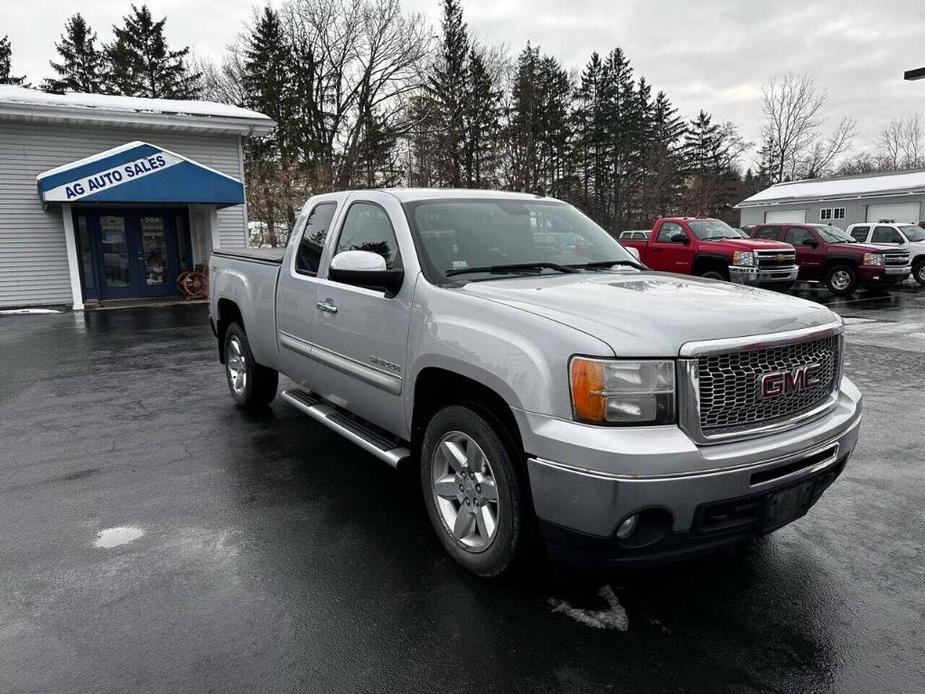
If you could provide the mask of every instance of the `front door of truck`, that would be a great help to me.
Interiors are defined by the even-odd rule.
[[[402,394],[414,277],[406,271],[403,285],[393,296],[380,290],[319,278],[315,300],[316,309],[313,327],[316,343],[313,359],[315,363],[317,391],[322,396],[373,423],[392,431],[402,431],[404,419]],[[384,258],[388,269],[403,268],[403,259],[392,220],[404,220],[403,213],[397,200],[386,194],[370,192],[350,200],[340,218],[338,233],[330,258],[344,251],[359,250],[377,253]]]
[[[783,241],[791,244],[794,248],[796,253],[796,260],[799,267],[799,279],[803,281],[821,281],[823,277],[823,268],[827,253],[825,243],[810,230],[803,227],[788,227]]]
[[[291,378],[308,390],[314,391],[315,364],[311,352],[317,339],[314,333],[316,313],[317,276],[326,239],[338,212],[338,202],[334,200],[321,200],[300,216],[293,231],[278,281],[276,309],[277,337],[283,371]]]
[[[655,270],[685,274],[689,274],[691,270],[694,256],[694,248],[692,236],[677,222],[663,222],[655,233],[655,237],[649,241],[647,248],[647,265]]]

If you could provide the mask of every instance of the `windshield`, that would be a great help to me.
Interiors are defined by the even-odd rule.
[[[917,241],[925,241],[925,229],[914,225],[900,225],[900,228],[908,241],[912,242]]]
[[[405,207],[420,250],[425,268],[441,283],[449,276],[469,279],[483,275],[480,279],[497,278],[499,274],[515,275],[534,265],[537,271],[552,270],[554,266],[581,266],[591,264],[637,264],[635,258],[604,230],[573,207],[564,203],[544,200],[470,199],[444,199],[408,203]],[[493,273],[484,269],[494,266],[508,266]]]
[[[836,226],[818,224],[820,225],[812,225],[823,239],[829,243],[857,243],[856,239],[840,228]]]
[[[701,240],[737,238],[748,238],[748,235],[739,229],[735,229],[720,220],[710,219],[700,220],[689,221],[689,226],[697,238]]]

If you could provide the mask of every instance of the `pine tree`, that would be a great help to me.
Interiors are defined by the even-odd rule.
[[[601,221],[604,215],[603,192],[605,162],[603,160],[604,127],[603,74],[603,63],[599,54],[594,52],[580,78],[580,83],[575,95],[575,106],[572,116],[573,127],[576,133],[575,154],[579,172],[580,198],[586,211],[594,218]]]
[[[11,75],[12,46],[7,35],[5,35],[0,38],[0,85],[29,86],[25,81],[25,76],[16,77]]]
[[[501,94],[488,70],[482,56],[473,48],[468,56],[468,69],[466,90],[463,105],[465,135],[463,144],[465,179],[465,186],[480,188],[492,185],[494,181],[497,155],[497,143],[500,132]]]
[[[60,42],[55,44],[55,49],[62,59],[60,63],[49,61],[58,76],[45,79],[42,88],[46,91],[62,93],[68,91],[91,93],[100,93],[104,92],[103,57],[102,53],[96,46],[96,34],[78,12],[67,20]]]
[[[674,213],[680,191],[683,162],[681,150],[682,139],[685,132],[685,125],[665,93],[660,91],[653,100],[644,143],[643,163],[645,174],[645,180],[641,202],[640,217],[636,224],[649,227],[657,217]]]
[[[109,88],[119,94],[154,98],[183,99],[195,98],[198,93],[199,73],[191,73],[186,64],[189,47],[174,52],[169,49],[164,34],[165,17],[155,22],[146,4],[139,8],[132,4],[132,13],[123,18],[123,27],[113,26],[115,40],[105,48],[110,67]]]
[[[629,201],[631,189],[631,178],[638,163],[638,146],[642,133],[642,115],[636,93],[632,66],[620,47],[611,50],[604,62],[603,73],[604,137],[604,145],[607,168],[604,174],[609,184],[605,187],[609,226],[613,231],[625,228],[629,210]]]
[[[464,114],[464,96],[467,90],[467,61],[469,50],[469,41],[460,0],[442,0],[443,9],[441,50],[428,81],[428,90],[434,102],[435,110],[441,123],[438,138],[440,168],[439,177],[443,184],[458,187],[462,184],[464,165],[466,128]]]

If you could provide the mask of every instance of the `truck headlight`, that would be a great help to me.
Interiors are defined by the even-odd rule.
[[[602,424],[668,424],[675,421],[675,363],[671,360],[613,360],[573,357],[570,364],[570,385],[574,418],[579,421]]]
[[[863,266],[884,266],[884,258],[882,254],[876,253],[865,253],[863,257]]]
[[[751,267],[755,265],[755,257],[753,251],[734,251],[733,256],[733,265],[738,266],[746,266]]]

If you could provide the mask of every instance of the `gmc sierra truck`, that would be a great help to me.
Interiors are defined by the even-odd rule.
[[[858,439],[862,395],[842,373],[842,321],[825,307],[777,293],[719,281],[650,271],[596,224],[568,204],[540,196],[497,192],[398,189],[331,193],[314,197],[304,205],[285,250],[215,251],[210,262],[210,316],[231,397],[243,408],[265,407],[276,396],[280,372],[289,378],[281,397],[292,406],[391,465],[416,467],[430,520],[442,545],[458,563],[480,576],[500,575],[542,544],[555,559],[616,566],[667,561],[717,550],[770,532],[804,515],[842,471]]]
[[[798,275],[794,249],[790,244],[771,241],[756,241],[740,230],[731,227],[720,220],[708,218],[666,217],[656,220],[652,232],[643,240],[619,238],[620,243],[628,248],[635,248],[642,262],[654,270],[693,275],[754,285],[792,286]]]

